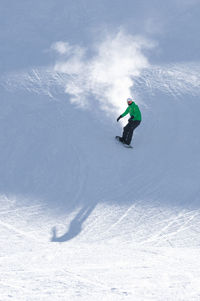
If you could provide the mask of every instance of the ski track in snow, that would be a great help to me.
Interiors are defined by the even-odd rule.
[[[5,301],[12,299],[17,300],[27,300],[66,300],[66,295],[73,300],[101,300],[143,300],[162,300],[164,294],[170,300],[176,300],[177,293],[180,300],[198,300],[200,292],[197,284],[200,276],[198,247],[200,242],[197,238],[198,226],[200,222],[200,212],[196,210],[179,212],[165,211],[161,208],[146,206],[139,202],[127,207],[122,207],[98,205],[91,214],[79,236],[64,244],[50,243],[49,238],[51,225],[56,223],[56,217],[37,205],[31,206],[15,207],[12,201],[9,210],[7,199],[2,197],[1,202],[1,220],[0,224],[2,237],[10,238],[2,244],[0,262],[1,275],[0,286],[0,300]],[[65,218],[60,218],[60,227],[65,228]],[[156,286],[159,278],[159,287]],[[102,231],[105,226],[109,228]],[[23,230],[26,223],[26,231]],[[104,216],[104,221],[100,217]],[[189,250],[186,245],[190,246]]]

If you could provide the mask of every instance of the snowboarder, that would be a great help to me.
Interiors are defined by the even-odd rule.
[[[117,122],[123,117],[127,115],[129,113],[131,117],[129,118],[128,123],[124,128],[122,137],[116,136],[119,140],[121,142],[124,144],[129,146],[131,142],[133,134],[134,129],[140,125],[142,119],[141,117],[141,113],[139,108],[131,98],[128,98],[127,101],[128,107],[123,114],[122,114],[117,118]]]

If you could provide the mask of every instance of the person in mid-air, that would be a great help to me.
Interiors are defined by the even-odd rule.
[[[127,101],[128,106],[124,113],[120,115],[117,119],[117,123],[122,117],[126,116],[129,112],[130,116],[130,119],[129,117],[128,123],[124,128],[122,137],[119,137],[120,142],[121,142],[127,145],[130,145],[132,138],[134,129],[140,125],[142,119],[140,110],[138,106],[131,98],[128,98]]]

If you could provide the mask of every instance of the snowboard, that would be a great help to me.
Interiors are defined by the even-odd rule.
[[[116,136],[115,139],[121,144],[125,147],[128,148],[134,148],[130,145],[125,144],[119,140],[120,136]]]

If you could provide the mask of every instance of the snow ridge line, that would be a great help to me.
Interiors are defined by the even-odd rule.
[[[141,88],[146,90],[152,94],[159,90],[165,93],[170,94],[174,97],[179,97],[184,94],[191,94],[195,96],[200,94],[200,63],[187,63],[183,64],[176,64],[172,65],[172,64],[164,66],[152,66],[148,69],[144,70],[141,76],[134,79],[135,83],[134,88],[140,91]]]
[[[185,94],[189,94],[195,96],[200,94],[200,63],[196,63],[192,63],[172,64],[160,66],[151,66],[142,71],[140,75],[141,76],[133,77],[134,88],[139,94],[145,91],[149,93],[154,94],[157,90],[171,95],[176,98],[177,97]],[[10,91],[23,90],[36,93],[37,94],[42,94],[47,95],[52,98],[56,98],[56,95],[60,93],[65,93],[65,88],[68,82],[70,82],[76,79],[78,75],[74,75],[58,72],[56,72],[53,68],[43,67],[39,68],[35,68],[31,70],[18,73],[11,73],[1,78],[1,86]]]

